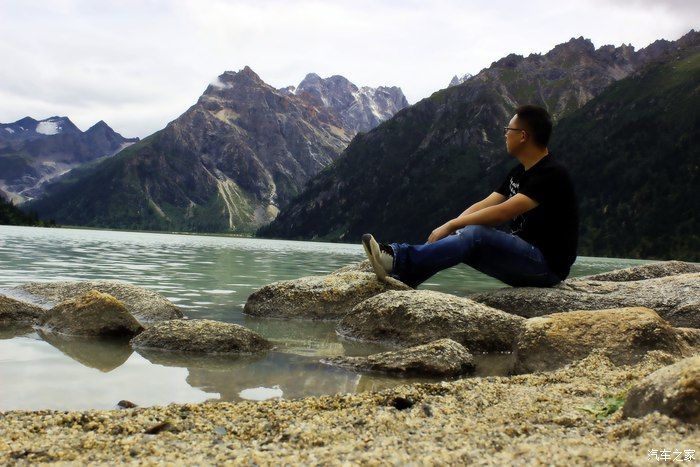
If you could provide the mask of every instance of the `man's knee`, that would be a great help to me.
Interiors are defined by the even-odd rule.
[[[481,225],[468,225],[456,231],[456,234],[461,235],[473,239],[484,238],[482,237],[488,233],[491,229],[490,227]]]

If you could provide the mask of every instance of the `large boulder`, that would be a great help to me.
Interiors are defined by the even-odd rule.
[[[0,294],[0,324],[4,326],[9,325],[30,324],[38,324],[45,313],[44,309],[35,305]]]
[[[655,411],[681,420],[688,423],[700,424],[700,356],[695,356],[678,361],[674,364],[662,368],[652,373],[635,385],[628,391],[623,408],[623,417],[640,417]]]
[[[111,295],[92,290],[76,298],[63,301],[47,312],[41,323],[42,329],[52,332],[73,336],[106,337],[125,337],[130,338],[143,330],[143,326],[133,317],[122,303]]]
[[[450,339],[441,339],[430,343],[395,351],[385,352],[364,357],[345,357],[341,356],[322,359],[322,363],[358,371],[371,371],[407,375],[413,375],[446,377],[457,376],[474,370],[474,358],[464,346]]]
[[[634,364],[641,360],[648,351],[661,350],[677,356],[689,355],[692,349],[683,337],[654,311],[647,308],[637,307],[589,311],[587,310],[556,313],[545,316],[528,319],[525,323],[523,332],[516,339],[514,347],[516,373],[526,373],[538,371],[550,371],[588,356],[593,350],[599,350],[606,354],[614,364],[621,365]]]
[[[503,312],[468,299],[433,291],[421,290],[409,290],[405,291],[388,291],[359,303],[342,319],[337,328],[337,333],[345,338],[405,346],[427,343],[442,338],[449,338],[465,346],[471,351],[510,351],[512,343],[520,332],[525,320],[521,317]]]
[[[24,284],[15,289],[33,295],[37,302],[43,302],[50,305],[82,295],[89,291],[94,290],[111,295],[123,303],[127,310],[144,326],[157,321],[182,318],[182,313],[178,307],[161,295],[153,291],[124,282],[107,280],[92,280],[88,281],[66,281],[42,283],[33,282]]]
[[[195,320],[170,320],[156,323],[131,340],[131,345],[136,348],[143,348],[211,354],[251,354],[267,350],[272,348],[272,344],[262,336],[240,325],[203,319]]]
[[[369,265],[368,260],[358,264],[350,265],[324,276],[310,276],[292,280],[279,281],[266,285],[249,296],[244,308],[244,313],[248,315],[275,318],[323,320],[337,320],[346,315],[355,305],[368,298],[389,290],[409,290],[408,286],[391,278],[386,282],[379,281]]]
[[[700,272],[700,265],[693,263],[673,260],[640,265],[593,275],[576,278],[570,280],[580,280],[613,281],[617,282],[632,281],[663,277],[680,274]]]
[[[663,318],[675,326],[700,328],[700,273],[681,274],[626,282],[598,281],[585,279],[575,280],[568,280],[554,287],[548,288],[525,287],[521,288],[507,288],[471,295],[471,299],[501,310],[528,318],[545,315],[556,312],[631,307],[645,307],[653,309]]]

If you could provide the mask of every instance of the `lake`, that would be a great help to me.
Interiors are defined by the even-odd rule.
[[[55,335],[42,335],[33,329],[0,329],[0,409],[111,409],[121,400],[129,400],[140,406],[213,400],[236,401],[266,397],[266,393],[281,394],[283,398],[375,390],[409,382],[432,380],[397,378],[338,369],[319,363],[321,357],[339,355],[365,355],[389,348],[342,340],[334,333],[335,323],[260,319],[246,316],[242,312],[247,297],[257,288],[274,281],[327,273],[344,265],[365,259],[360,245],[179,234],[0,226],[0,289],[34,281],[103,279],[121,280],[157,291],[178,305],[189,318],[205,318],[240,324],[256,331],[272,341],[277,349],[257,357],[207,357],[132,350],[127,344],[72,339]],[[419,287],[461,296],[505,285],[462,264],[436,275]],[[578,257],[570,276],[586,275],[646,263],[642,260]],[[506,375],[512,358],[510,354],[477,355],[477,375]]]

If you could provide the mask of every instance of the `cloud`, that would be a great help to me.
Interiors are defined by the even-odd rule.
[[[188,0],[104,1],[75,0],[17,1],[0,0],[0,54],[4,61],[0,71],[0,122],[9,122],[28,115],[38,118],[66,114],[83,130],[102,118],[125,136],[145,136],[161,128],[191,106],[214,77],[226,70],[236,71],[248,65],[268,83],[277,87],[298,84],[309,71],[324,76],[341,74],[360,86],[398,85],[412,103],[446,86],[454,74],[475,73],[508,53],[544,53],[557,44],[579,36],[591,38],[595,45],[630,43],[639,48],[659,38],[675,39],[688,31],[699,16],[697,2],[634,0],[590,0],[582,2],[551,2],[433,1],[429,2],[389,0],[367,1]]]

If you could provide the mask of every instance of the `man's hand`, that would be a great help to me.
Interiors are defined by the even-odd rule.
[[[426,243],[432,243],[441,239],[451,234],[455,229],[451,226],[450,221],[437,228],[433,230],[428,239]]]

